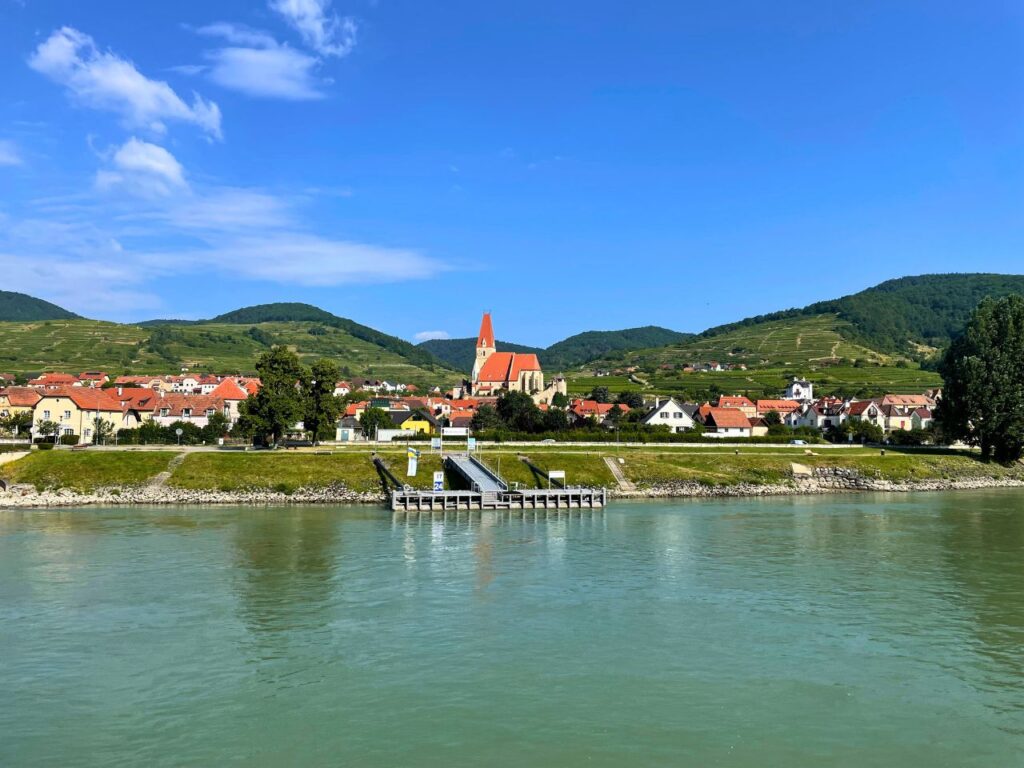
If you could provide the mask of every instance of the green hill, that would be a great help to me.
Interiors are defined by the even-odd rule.
[[[767,322],[813,316],[834,315],[842,322],[835,327],[844,338],[879,351],[925,358],[946,345],[959,333],[977,304],[986,297],[1000,297],[1013,293],[1024,294],[1024,276],[975,273],[924,275],[894,279],[857,293],[833,300],[815,303],[800,309],[792,309],[751,318],[706,330],[700,336],[704,338],[713,337],[744,327],[757,326]]]
[[[421,342],[417,347],[427,351],[439,360],[460,371],[468,372],[472,369],[475,359],[476,337],[459,339],[434,339]],[[496,340],[495,343],[497,351],[543,354],[543,349]]]
[[[648,348],[668,344],[690,338],[693,334],[685,334],[654,326],[647,326],[615,331],[589,331],[571,336],[546,348],[538,348],[496,340],[496,348],[500,351],[537,354],[542,364],[549,369],[568,369],[616,351]],[[462,371],[469,371],[474,363],[476,338],[438,339],[425,341],[419,344],[419,348],[429,351],[433,356]]]
[[[206,321],[185,324],[167,323],[146,326],[79,319],[22,323],[0,322],[0,371],[16,373],[55,370],[77,372],[94,368],[110,372],[175,373],[183,366],[195,371],[226,373],[252,373],[257,357],[273,344],[282,344],[294,349],[306,364],[324,356],[336,361],[347,376],[367,376],[398,380],[420,386],[455,383],[461,376],[432,358],[428,353],[404,341],[328,314],[324,322],[296,321],[271,321],[248,324]],[[348,323],[356,329],[356,334],[345,329]]]
[[[200,324],[261,324],[275,322],[304,322],[317,324],[321,327],[333,328],[357,339],[364,341],[401,356],[414,365],[432,367],[438,362],[429,352],[407,341],[381,332],[346,318],[339,317],[312,305],[300,303],[273,303],[247,307],[218,316],[209,321],[200,321]]]
[[[79,316],[54,304],[25,294],[0,290],[0,321],[12,321],[16,322],[78,318]]]

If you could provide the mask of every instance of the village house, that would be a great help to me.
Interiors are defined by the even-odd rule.
[[[189,422],[200,428],[207,426],[211,417],[219,413],[230,419],[230,409],[222,399],[209,395],[182,393],[163,393],[147,403],[151,420],[162,426],[169,426],[177,422]]]
[[[794,400],[780,399],[760,399],[756,401],[755,412],[756,416],[764,418],[770,413],[777,413],[784,424],[788,415],[800,409],[800,403]]]
[[[886,422],[879,403],[875,400],[865,400],[861,401],[854,401],[848,406],[847,416],[850,421],[858,421],[872,423],[884,431],[886,426]]]
[[[752,437],[752,429],[750,421],[741,411],[731,408],[711,407],[704,419],[706,430],[705,435],[715,438],[734,437]]]
[[[694,414],[695,406],[690,406],[681,403],[674,398],[669,397],[665,399],[658,398],[654,406],[641,421],[642,424],[653,426],[659,425],[668,427],[671,433],[680,433],[694,428],[695,424]]]
[[[724,396],[719,397],[718,408],[728,408],[737,409],[750,419],[757,415],[757,407],[750,399],[744,396]]]
[[[24,413],[33,414],[35,406],[42,397],[41,393],[37,388],[27,387],[10,386],[0,391],[0,418],[4,419]]]
[[[77,386],[41,390],[41,397],[34,407],[34,422],[33,433],[37,432],[38,423],[42,421],[57,423],[59,436],[78,435],[80,443],[93,443],[96,419],[100,419],[107,423],[113,431],[136,428],[143,419],[135,409],[122,406],[117,398],[105,390]]]
[[[797,401],[801,403],[809,403],[814,400],[813,391],[813,385],[805,379],[794,378],[788,385],[785,391],[784,399]]]

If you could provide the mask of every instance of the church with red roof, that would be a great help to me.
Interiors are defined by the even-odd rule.
[[[537,355],[532,353],[497,352],[490,312],[484,313],[479,331],[474,364],[469,388],[472,395],[476,397],[500,395],[502,391],[521,391],[531,395],[538,404],[549,403],[552,396],[557,392],[565,395],[566,387],[564,378],[558,377],[546,388],[543,371]]]

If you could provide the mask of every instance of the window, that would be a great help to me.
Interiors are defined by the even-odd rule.
[[[188,419],[186,418],[191,418],[192,413],[192,409],[190,408],[184,408],[182,411],[182,417]]]
[[[161,417],[165,417],[169,416],[169,413],[170,409],[168,408],[161,408],[160,411],[160,415]]]
[[[673,414],[676,419],[681,419],[683,416],[684,415],[680,412],[676,412]]]
[[[666,419],[669,418],[669,413],[667,412],[663,412],[660,414],[660,418]]]
[[[70,420],[71,416],[71,411],[69,410],[65,410],[63,414],[63,419],[66,420]]]
[[[50,420],[51,416],[51,412],[48,410],[44,410],[43,413],[43,420]]]

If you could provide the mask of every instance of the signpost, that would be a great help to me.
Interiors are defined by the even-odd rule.
[[[552,480],[557,480],[561,481],[564,486],[565,478],[565,471],[561,470],[548,470],[548,488],[550,489]]]
[[[431,437],[431,450],[441,451],[443,446],[442,437]]]
[[[476,450],[477,445],[477,441],[475,437],[467,437],[467,451],[472,452]]]
[[[181,437],[183,433],[183,429],[179,427],[175,431],[175,433],[177,437],[177,443],[180,447],[181,441]]]
[[[438,492],[442,492],[444,489],[444,471],[435,471],[433,474],[433,491]]]

